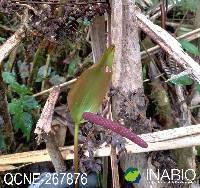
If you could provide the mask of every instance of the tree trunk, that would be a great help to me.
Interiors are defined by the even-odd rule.
[[[114,59],[112,81],[113,89],[115,89],[119,92],[115,95],[112,100],[112,110],[114,119],[120,122],[132,130],[139,134],[140,133],[150,132],[150,126],[148,121],[145,116],[146,109],[146,105],[143,87],[142,72],[142,66],[141,61],[139,40],[138,31],[136,20],[133,20],[133,16],[135,13],[134,3],[130,0],[112,0],[111,28],[111,34],[112,42],[115,46],[115,55]],[[121,162],[121,166],[124,171],[130,167],[137,167],[139,170],[142,177],[141,181],[137,186],[142,187],[160,187],[156,184],[150,184],[145,177],[146,171],[148,167],[147,159],[145,154],[128,154]]]

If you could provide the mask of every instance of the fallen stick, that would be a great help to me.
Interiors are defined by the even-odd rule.
[[[184,127],[172,129],[145,134],[140,135],[141,138],[145,140],[148,144],[148,148],[142,148],[131,142],[127,140],[125,146],[128,153],[138,153],[154,151],[165,150],[190,147],[200,145],[200,124],[197,125],[193,125],[188,127]],[[39,150],[37,151],[31,151],[27,152],[4,155],[0,156],[0,165],[11,165],[23,163],[33,163],[40,162],[51,161],[50,157],[47,150]],[[94,157],[101,157],[110,156],[111,152],[111,147],[104,144],[94,151]],[[71,160],[74,158],[73,151],[73,146],[59,148],[64,159],[67,160]],[[6,168],[0,168],[0,170],[5,171]],[[85,154],[88,155],[88,151],[85,151]]]
[[[186,53],[185,53],[181,47],[181,44],[172,36],[165,30],[160,27],[152,22],[144,15],[139,11],[138,10],[136,14],[137,15],[133,15],[133,19],[135,19],[135,16],[137,17],[137,21],[138,27],[142,30],[149,36],[157,43],[160,45],[163,50],[167,53],[179,64],[199,83],[200,83],[200,65],[196,62]]]

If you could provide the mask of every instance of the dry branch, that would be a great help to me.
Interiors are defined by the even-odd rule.
[[[34,132],[36,134],[38,134],[38,136],[41,136],[43,133],[48,134],[51,132],[53,132],[51,125],[52,123],[52,118],[54,110],[55,105],[59,95],[60,89],[60,88],[61,87],[57,86],[53,88],[46,102],[41,115],[40,118],[37,123],[36,128]]]
[[[160,45],[163,50],[164,50],[188,72],[188,74],[192,75],[197,82],[200,83],[200,68],[199,64],[192,59],[189,55],[185,53],[181,47],[180,43],[172,36],[166,31],[157,25],[156,25],[153,23],[142,14],[138,10],[136,15],[137,19],[137,22],[139,27],[156,42]],[[134,16],[133,19],[135,19]]]
[[[200,28],[197,29],[182,35],[176,38],[177,40],[184,39],[188,41],[191,41],[200,37]],[[148,54],[156,54],[158,51],[159,53],[160,47],[161,46],[157,45],[153,47],[148,49],[146,53],[146,51],[142,51],[141,54],[142,59],[147,58],[145,57],[149,57]]]
[[[28,10],[25,10],[25,11],[21,25],[17,31],[16,29],[16,32],[9,38],[8,38],[4,44],[0,46],[0,65],[2,62],[9,54],[21,41],[25,36],[25,32],[27,27],[28,17]]]
[[[35,132],[38,136],[38,140],[44,139],[46,143],[46,147],[50,156],[52,162],[57,173],[66,171],[66,167],[65,166],[64,161],[57,145],[55,140],[55,136],[54,132],[55,132],[52,127],[52,118],[56,102],[59,96],[60,91],[60,87],[58,86],[56,87],[54,87],[49,95],[49,96],[43,109],[42,113],[38,122],[36,126]]]
[[[16,167],[12,165],[1,165],[0,168],[0,172],[11,170],[17,169],[16,168]]]
[[[154,133],[142,134],[141,136],[148,144],[148,148],[142,148],[138,146],[127,140],[126,147],[128,153],[138,153],[154,151],[165,150],[190,147],[200,145],[200,124],[194,125],[188,127],[184,127],[155,132]],[[50,157],[47,150],[41,150],[37,151],[32,151],[12,154],[0,156],[0,165],[10,165],[24,163],[34,163],[38,162],[51,161]],[[104,144],[94,151],[94,157],[101,157],[110,156],[111,152],[111,147]],[[61,153],[64,159],[68,160],[72,160],[74,156],[73,153],[73,145],[68,147],[64,147],[60,148]],[[86,150],[85,154],[87,155],[88,153]],[[0,168],[0,170],[3,169],[5,170],[5,168]]]

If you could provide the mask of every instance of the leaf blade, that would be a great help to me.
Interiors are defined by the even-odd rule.
[[[82,74],[77,81],[73,87],[70,91],[67,99],[70,112],[72,118],[76,124],[80,124],[83,120],[82,116],[84,112],[96,112],[101,104],[104,97],[108,89],[112,74],[111,70],[113,58],[114,56],[114,46],[112,46],[106,50],[103,54],[100,61],[92,66],[84,72]]]

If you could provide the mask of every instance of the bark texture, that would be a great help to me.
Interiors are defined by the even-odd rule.
[[[111,28],[111,32],[112,42],[115,46],[115,54],[113,68],[112,83],[113,89],[118,90],[117,94],[113,96],[112,105],[113,118],[128,127],[138,133],[150,132],[149,121],[145,118],[146,106],[145,98],[143,88],[142,73],[142,69],[140,51],[138,32],[137,22],[133,18],[135,14],[134,3],[129,0],[112,0]],[[121,166],[125,172],[125,170],[130,167],[137,167],[141,174],[145,174],[148,167],[146,155],[144,154],[128,154],[121,162]],[[142,187],[150,187],[149,182],[145,179],[145,175],[142,175],[143,178],[137,186]]]

